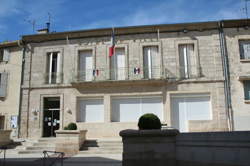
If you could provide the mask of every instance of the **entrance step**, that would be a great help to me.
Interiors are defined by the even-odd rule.
[[[85,141],[79,153],[82,154],[121,154],[123,150],[122,140],[120,139],[90,139]]]
[[[40,138],[36,140],[27,140],[21,144],[23,145],[21,146],[16,147],[18,154],[27,154],[38,153],[42,154],[44,150],[45,151],[55,151],[56,138]]]

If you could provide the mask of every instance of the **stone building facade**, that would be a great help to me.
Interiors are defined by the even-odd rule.
[[[22,64],[22,48],[19,47],[17,41],[13,41],[15,42],[8,42],[0,43],[0,129],[8,130],[13,129],[12,137],[13,135],[13,137],[17,136],[18,126],[18,121],[20,97],[21,78]]]
[[[241,71],[247,73],[247,62],[235,62],[235,56],[239,56],[238,43],[238,36],[242,35],[242,38],[248,38],[249,30],[243,29],[245,25],[245,20],[228,20],[230,21],[179,24],[159,25],[115,28],[115,53],[111,58],[109,54],[110,40],[112,29],[102,29],[40,34],[23,36],[22,41],[25,48],[23,79],[21,94],[22,98],[21,107],[20,136],[32,138],[49,137],[54,135],[54,130],[62,129],[71,122],[76,122],[79,129],[88,129],[87,138],[110,137],[118,136],[119,131],[128,128],[137,128],[138,118],[145,113],[153,113],[159,116],[162,122],[168,126],[178,128],[181,132],[202,131],[226,131],[235,129],[242,129],[241,122],[233,122],[233,118],[241,121],[239,115],[242,110],[247,116],[244,115],[245,120],[249,119],[250,114],[243,111],[250,107],[242,100],[242,91],[233,90],[243,86],[236,76],[231,78],[231,87],[225,70],[227,64],[226,53],[228,53],[230,70],[233,75],[234,68],[238,68],[236,75]],[[227,94],[228,90],[232,90],[232,98]],[[238,64],[243,65],[245,70],[241,70]],[[241,111],[233,112],[238,106]],[[233,107],[229,107],[231,102]],[[242,103],[239,107],[238,102]],[[225,51],[227,45],[228,51]]]

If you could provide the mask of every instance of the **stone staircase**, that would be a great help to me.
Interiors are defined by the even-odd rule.
[[[89,139],[85,141],[79,153],[80,154],[121,154],[123,150],[122,140],[120,139]]]
[[[22,144],[21,146],[16,147],[16,150],[18,154],[31,154],[38,153],[42,154],[44,150],[51,151],[55,151],[55,147],[56,139],[54,138],[40,138],[37,140],[25,140]]]

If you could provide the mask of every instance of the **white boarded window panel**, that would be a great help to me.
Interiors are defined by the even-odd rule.
[[[79,100],[80,117],[78,117],[78,121],[83,122],[104,122],[104,109],[103,100],[101,99],[91,99],[87,100]]]
[[[148,113],[152,113],[156,115],[161,119],[159,120],[163,120],[163,115],[161,114],[163,114],[162,110],[163,110],[162,98],[158,97],[154,98],[142,98],[141,101],[141,105],[142,107],[141,112],[142,110],[141,115]]]
[[[203,97],[199,98],[187,98],[186,100],[186,104],[187,114],[188,120],[211,120],[212,118],[211,113],[210,102],[210,98],[208,97]]]
[[[188,120],[212,120],[211,106],[210,101],[210,97],[208,96],[192,94],[193,95],[185,96],[179,96],[177,95],[171,98],[171,108],[172,122],[172,126],[178,129],[182,132],[188,132]]]
[[[141,100],[134,98],[129,98],[131,99],[125,98],[127,99],[116,99],[112,100],[112,121],[117,122],[132,122],[137,121],[140,115],[140,106],[139,101]]]
[[[162,121],[163,115],[162,117],[163,111],[162,98],[160,97],[153,98],[151,97],[149,98],[129,98],[113,99],[112,102],[112,121],[115,122],[137,122],[140,116],[146,113],[152,113],[156,114]]]

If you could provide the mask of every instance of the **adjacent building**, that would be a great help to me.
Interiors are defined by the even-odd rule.
[[[0,43],[0,129],[3,129],[8,130],[13,129],[12,137],[13,135],[13,137],[17,136],[18,126],[18,121],[20,97],[21,78],[22,64],[22,50],[23,49],[18,46],[18,41],[13,41],[15,42],[8,42]]]

